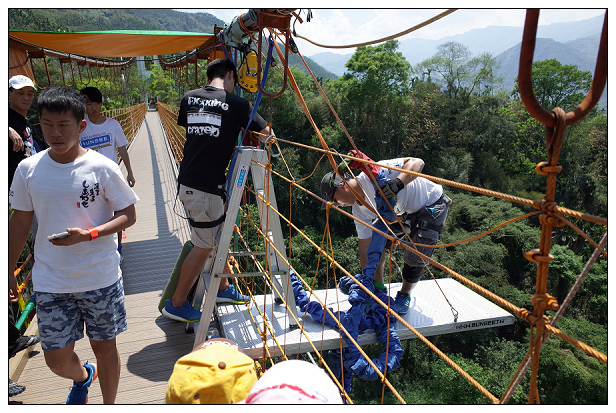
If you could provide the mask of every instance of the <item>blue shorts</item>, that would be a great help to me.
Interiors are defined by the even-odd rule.
[[[72,293],[56,293],[36,292],[36,306],[39,334],[42,350],[47,351],[60,349],[84,337],[84,324],[86,329],[86,334],[90,339],[99,341],[113,339],[127,328],[122,277],[120,279],[110,286],[91,291]]]

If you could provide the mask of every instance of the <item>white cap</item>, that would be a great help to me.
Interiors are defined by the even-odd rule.
[[[9,88],[18,89],[20,89],[24,87],[28,87],[28,86],[33,88],[36,89],[35,85],[31,79],[23,75],[16,75],[12,77],[11,77],[9,81]]]
[[[344,404],[338,387],[324,370],[309,362],[301,360],[287,360],[275,364],[264,373],[253,387],[246,399],[239,403],[246,404]]]

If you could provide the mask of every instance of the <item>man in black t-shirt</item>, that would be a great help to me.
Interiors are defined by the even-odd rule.
[[[31,79],[22,75],[17,75],[10,78],[9,83],[9,111],[8,115],[9,131],[9,147],[8,151],[9,161],[8,186],[10,188],[16,168],[20,161],[47,147],[47,146],[26,118],[28,111],[34,100],[35,92],[35,86]]]
[[[224,59],[218,59],[211,62],[207,68],[208,86],[187,92],[181,101],[177,124],[186,128],[186,140],[178,178],[179,198],[184,205],[191,222],[191,241],[194,246],[183,262],[178,283],[174,294],[161,311],[166,317],[185,322],[200,321],[201,313],[192,307],[187,300],[188,293],[202,271],[208,257],[217,246],[217,238],[222,228],[222,223],[209,228],[203,227],[203,223],[216,221],[224,215],[224,187],[226,180],[225,171],[232,157],[241,129],[246,128],[259,133],[259,139],[264,142],[274,132],[257,113],[248,126],[253,107],[248,101],[231,93],[237,81],[237,70],[231,61]],[[222,278],[216,302],[244,303],[249,298],[242,295],[229,282],[227,278]]]

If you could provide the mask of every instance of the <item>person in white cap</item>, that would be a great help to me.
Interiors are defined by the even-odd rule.
[[[270,368],[261,376],[248,395],[240,404],[344,404],[338,387],[324,370],[309,362],[301,360],[292,359],[277,363]]]
[[[11,185],[16,168],[20,161],[47,147],[43,140],[39,136],[26,117],[34,99],[36,87],[31,79],[23,75],[15,75],[9,79],[9,114],[8,118],[9,128],[9,164],[8,185]]]

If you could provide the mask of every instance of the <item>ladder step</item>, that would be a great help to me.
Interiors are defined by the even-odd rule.
[[[264,251],[253,251],[255,252],[247,251],[237,251],[233,252],[230,252],[229,251],[228,256],[245,256],[260,255],[264,255],[267,253]]]
[[[253,277],[264,276],[267,274],[263,272],[242,272],[240,273],[235,273],[231,274],[227,273],[218,273],[214,274],[215,279],[216,278],[240,277]],[[289,273],[286,271],[270,271],[271,276],[272,275],[285,275]]]

